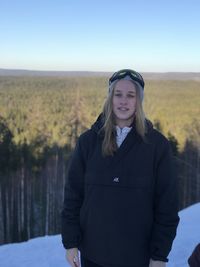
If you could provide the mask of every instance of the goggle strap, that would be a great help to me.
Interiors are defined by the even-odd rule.
[[[138,73],[134,71],[127,69],[125,69],[118,72],[115,72],[109,80],[109,85],[113,82],[118,79],[122,79],[127,76],[128,76],[139,83],[143,88],[144,86],[144,81],[141,75]]]

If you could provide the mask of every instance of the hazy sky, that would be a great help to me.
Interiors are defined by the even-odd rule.
[[[0,68],[11,68],[45,70],[77,70],[100,71],[113,71],[123,68],[132,68],[138,71],[160,72],[171,71],[183,71],[200,72],[200,0],[122,0],[44,0],[0,0]]]

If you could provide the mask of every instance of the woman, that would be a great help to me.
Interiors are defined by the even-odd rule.
[[[65,190],[65,196],[62,214],[62,242],[67,251],[67,259],[72,267],[80,266],[78,250],[81,254],[81,267],[118,267],[164,267],[174,239],[179,219],[177,212],[177,201],[176,180],[174,176],[172,157],[168,140],[154,128],[151,122],[145,118],[142,105],[144,88],[144,80],[140,74],[130,69],[117,71],[109,80],[109,93],[102,112],[92,127],[80,136],[77,142],[76,147],[70,162]]]

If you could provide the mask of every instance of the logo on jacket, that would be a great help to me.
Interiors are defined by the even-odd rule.
[[[119,177],[115,177],[113,180],[113,182],[119,182]]]

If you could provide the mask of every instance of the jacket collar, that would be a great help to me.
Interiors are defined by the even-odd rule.
[[[141,136],[137,133],[135,125],[135,119],[131,125],[130,124],[131,129],[127,135],[125,139],[121,145],[114,154],[113,156],[108,156],[106,162],[107,160],[107,165],[109,168],[112,167],[117,166],[114,164],[117,164],[120,160],[124,158],[129,151],[137,144],[142,142],[142,140]],[[104,124],[104,118],[102,112],[98,117],[96,121],[92,126],[91,129],[95,131],[101,139],[102,138],[104,137],[104,132],[101,130]],[[152,123],[148,120],[146,120],[147,125],[148,129],[148,132],[152,130],[154,128],[153,127]]]
[[[93,125],[92,124],[91,129],[95,131],[100,137],[103,137],[104,135],[102,128],[104,124],[105,118],[103,114],[104,113],[100,113]],[[153,129],[153,125],[151,121],[147,119],[146,118],[147,133],[151,132]],[[128,126],[133,128],[131,129],[136,131],[136,123],[135,118],[134,120],[130,126]]]

